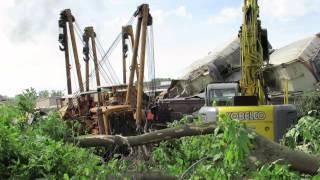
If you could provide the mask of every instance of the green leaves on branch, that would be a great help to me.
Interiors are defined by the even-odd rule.
[[[312,110],[319,112],[320,112],[320,92],[319,90],[317,91],[304,92],[303,95],[296,98],[294,103],[297,107],[298,115],[298,117],[301,117],[309,114],[307,113]]]
[[[262,164],[259,162],[253,163],[248,161],[248,157],[252,149],[255,133],[247,128],[246,125],[227,116],[223,115],[214,134],[199,136],[189,137],[163,142],[153,151],[153,157],[157,165],[149,168],[155,169],[159,169],[163,172],[167,172],[172,175],[184,179],[299,179],[304,178],[315,179],[320,177],[318,176],[313,177],[301,174],[290,169],[289,165],[284,164],[280,164],[276,161],[272,163]],[[313,147],[318,147],[319,141],[315,141],[319,139],[319,122],[310,117],[304,117],[296,127],[298,129],[292,129],[290,132],[296,136],[296,140],[306,140],[302,144],[307,143],[311,143]],[[178,126],[181,124],[174,121],[173,126]],[[294,141],[296,147],[298,141]]]
[[[308,153],[313,153],[320,154],[320,117],[312,116],[303,116],[298,122],[298,124],[287,132],[282,141],[282,145],[283,144],[294,149],[298,149]]]
[[[34,112],[35,105],[37,98],[37,93],[35,89],[34,88],[30,88],[23,91],[22,94],[17,95],[15,99],[16,103],[18,109],[24,112],[26,112],[30,113]]]
[[[203,178],[215,178],[224,179],[229,178],[244,177],[246,172],[245,167],[247,157],[250,151],[251,144],[250,140],[253,138],[253,134],[248,134],[245,125],[226,116],[224,116],[214,134],[191,137],[185,137],[180,139],[163,142],[153,151],[153,157],[161,170],[175,176],[181,177],[181,179],[188,178],[194,179]],[[181,123],[174,123],[174,125],[178,125]],[[225,133],[220,133],[221,129]]]
[[[25,124],[25,112],[33,112],[36,93],[32,88],[17,96],[16,106],[0,106],[0,177],[15,179],[33,179],[37,178],[60,179],[82,179],[91,178],[104,179],[108,177],[123,177],[123,173],[129,167],[134,171],[159,171],[184,179],[290,179],[299,179],[304,176],[290,170],[289,165],[281,165],[276,162],[262,165],[248,164],[247,158],[251,150],[254,133],[248,130],[245,125],[226,116],[222,116],[217,128],[213,134],[182,138],[163,142],[153,149],[152,156],[154,161],[148,163],[141,161],[133,166],[130,161],[114,159],[105,164],[100,157],[94,154],[92,149],[84,149],[62,142],[66,137],[75,136],[80,128],[79,124],[68,125],[66,121],[61,120],[57,114],[53,113],[45,118],[40,118],[32,125]],[[286,134],[282,143],[294,149],[301,149],[307,152],[320,153],[320,118],[315,116],[306,116],[300,119],[299,123]],[[187,118],[181,121],[172,123],[170,127],[188,123]],[[201,123],[202,119],[197,119],[194,123]],[[318,177],[306,177],[310,179]]]
[[[252,176],[253,176],[257,179],[279,179],[286,180],[297,179],[301,179],[300,175],[298,173],[290,171],[288,165],[280,165],[276,162],[273,163],[264,165],[257,171],[253,172]]]
[[[246,127],[245,123],[241,123],[237,120],[234,120],[229,117],[230,116],[222,115],[221,119],[222,119],[221,123],[220,123],[219,127],[223,129],[224,135],[222,141],[226,146],[224,152],[224,160],[225,166],[229,167],[235,171],[242,168],[243,164],[246,160],[250,152],[250,147],[252,146],[250,140],[254,139],[254,134],[249,132]]]
[[[94,154],[92,150],[83,149],[73,145],[64,143],[63,140],[66,136],[70,136],[71,129],[67,126],[66,122],[61,120],[55,113],[51,114],[46,118],[39,119],[32,125],[28,125],[21,119],[25,118],[19,110],[14,107],[0,106],[0,177],[3,179],[35,179],[39,178],[54,179],[86,179],[91,178],[104,179],[109,175],[118,176],[121,169],[120,162],[113,160],[108,164],[104,164],[101,157]],[[15,122],[25,123],[22,127]]]

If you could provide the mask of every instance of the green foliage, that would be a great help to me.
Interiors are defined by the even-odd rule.
[[[252,146],[252,140],[255,135],[243,124],[226,116],[222,116],[213,134],[182,138],[163,142],[152,150],[152,162],[122,160],[120,156],[105,163],[101,157],[96,152],[104,152],[108,150],[95,148],[85,149],[64,142],[67,138],[79,135],[80,124],[75,121],[62,121],[57,113],[52,113],[45,117],[40,117],[31,125],[27,124],[25,114],[32,111],[36,95],[34,89],[30,89],[17,96],[17,104],[0,106],[0,178],[5,179],[34,179],[38,178],[55,179],[98,179],[115,178],[124,179],[123,172],[129,169],[137,172],[154,171],[159,171],[184,179],[299,179],[303,178],[312,179],[319,179],[319,175],[313,177],[300,174],[291,170],[287,164],[281,165],[276,162],[269,164],[252,164],[247,161]],[[313,153],[319,153],[320,119],[314,111],[311,115],[301,118],[298,124],[289,131],[285,136],[282,143],[292,148],[299,149]],[[176,121],[168,126],[172,127],[179,126],[190,122],[185,118],[180,121]],[[193,120],[197,124],[204,122],[201,118]]]
[[[56,113],[53,113],[49,114],[49,116],[45,118],[38,118],[34,125],[31,127],[30,128],[33,134],[41,135],[42,136],[46,136],[54,140],[58,141],[68,137],[68,136],[72,135],[72,131],[65,121],[64,122],[61,118],[60,120],[59,114],[55,112]]]
[[[296,180],[301,179],[301,176],[297,173],[290,170],[288,165],[280,165],[275,162],[275,163],[268,164],[264,165],[257,171],[252,173],[252,176],[256,178],[255,179],[273,179],[290,180]]]
[[[10,124],[17,123],[24,118],[24,113],[22,112],[14,106],[10,105],[3,105],[1,106],[0,107],[0,120],[1,124],[3,124],[9,126]]]
[[[248,131],[245,125],[245,124],[239,122],[239,121],[231,119],[230,117],[223,115],[220,127],[222,127],[224,133],[224,137],[223,139],[225,144],[227,145],[224,153],[225,165],[229,167],[235,171],[241,168],[243,164],[243,162],[246,158],[250,151],[250,148],[251,144],[250,139],[254,139],[254,135],[252,133],[248,133]]]
[[[253,138],[253,134],[249,134],[244,125],[226,116],[224,116],[219,126],[212,135],[205,135],[194,137],[185,137],[180,139],[163,142],[153,151],[153,156],[158,165],[158,168],[175,176],[183,176],[183,178],[188,177],[192,179],[205,178],[213,178],[224,179],[229,178],[244,177],[246,170],[245,171],[246,158],[250,150],[251,144],[250,139]],[[174,122],[176,126],[181,124]],[[223,134],[219,133],[223,130]]]
[[[63,91],[59,90],[50,90],[52,91],[46,90],[42,90],[38,92],[38,97],[41,98],[56,97],[60,97],[64,95]]]
[[[21,110],[22,112],[26,112],[30,113],[34,112],[35,105],[37,97],[37,93],[35,89],[34,88],[30,88],[25,90],[22,92],[23,93],[16,96],[16,102],[17,108]]]
[[[64,95],[63,91],[59,90],[51,90],[50,96],[53,97],[59,97]]]
[[[258,161],[256,164],[250,163],[246,160],[249,154],[252,146],[252,140],[255,136],[254,132],[249,131],[245,125],[236,120],[231,119],[227,116],[223,115],[214,134],[191,137],[186,137],[179,139],[162,142],[153,152],[153,157],[156,162],[156,166],[148,167],[151,169],[159,169],[162,171],[181,178],[182,179],[299,179],[303,178],[308,179],[316,179],[320,176],[307,176],[291,170],[287,164],[279,164],[277,161],[269,164],[260,164]],[[319,146],[320,143],[315,141],[319,134],[319,123],[310,117],[305,117],[308,123],[304,122],[304,127],[300,126],[299,133],[302,133],[302,129],[304,128],[303,133],[310,132],[317,136],[308,136],[307,141],[308,142],[314,141],[313,146]],[[187,122],[186,118],[179,122],[175,121],[169,126],[179,126]],[[200,123],[201,119],[197,119],[195,123]]]
[[[100,158],[91,153],[87,150],[78,148],[72,145],[64,144],[62,142],[58,142],[44,136],[35,135],[30,137],[23,137],[23,136],[19,138],[21,146],[20,147],[21,151],[19,151],[19,159],[16,159],[14,164],[8,167],[11,172],[10,175],[18,179],[32,179],[42,177],[50,177],[61,178],[64,174],[68,174],[68,176],[77,176],[79,177],[84,176],[89,176],[98,173],[101,169],[97,166],[100,162]]]
[[[56,113],[51,114],[46,118],[40,118],[34,125],[29,125],[25,123],[24,113],[12,106],[0,106],[0,177],[3,179],[34,179],[38,178],[57,179],[83,179],[92,178],[105,179],[107,176],[118,177],[125,168],[119,160],[111,160],[108,164],[104,164],[101,158],[93,153],[93,151],[77,147],[71,144],[66,144],[62,140],[71,135],[72,128],[68,127],[66,123],[59,118]],[[21,127],[19,123],[24,123]]]
[[[300,118],[297,125],[291,129],[287,132],[282,140],[282,144],[283,144],[292,148],[298,149],[309,153],[320,153],[320,117],[312,116],[305,116],[301,118]]]
[[[38,92],[38,97],[41,98],[45,98],[49,97],[49,93],[50,94],[48,90],[43,90]]]
[[[1,114],[0,116],[0,138],[0,177],[6,177],[9,175],[6,169],[8,168],[8,166],[12,160],[13,159],[17,159],[19,155],[19,154],[16,150],[19,148],[18,143],[18,134],[16,130],[8,127],[8,121],[2,121]]]
[[[308,112],[312,110],[314,110],[318,112],[320,112],[320,91],[313,91],[309,92],[305,92],[301,97],[297,97],[295,100],[295,103],[297,107],[298,117],[301,117],[307,115]]]

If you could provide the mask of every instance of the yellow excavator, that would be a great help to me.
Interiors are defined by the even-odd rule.
[[[245,0],[243,8],[243,22],[239,32],[240,43],[241,69],[241,78],[239,82],[217,83],[209,84],[206,89],[205,106],[199,110],[199,116],[206,121],[215,121],[219,119],[219,114],[225,113],[232,118],[237,119],[245,123],[252,128],[258,133],[273,141],[279,141],[283,135],[291,125],[295,123],[297,118],[296,108],[293,104],[271,105],[268,101],[267,86],[264,82],[263,71],[268,65],[269,57],[267,31],[261,28],[261,22],[259,19],[259,8],[257,0]]]

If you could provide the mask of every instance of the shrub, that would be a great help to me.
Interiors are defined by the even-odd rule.
[[[297,107],[298,118],[299,117],[301,117],[307,115],[309,111],[314,110],[318,112],[320,112],[320,91],[312,91],[308,92],[304,92],[302,96],[298,97],[295,99],[295,103]]]
[[[305,116],[301,118],[300,118],[297,124],[286,133],[282,140],[282,144],[292,148],[294,149],[298,149],[308,153],[315,153],[319,154],[320,152],[320,117],[312,116]]]
[[[30,113],[34,112],[35,105],[37,97],[37,93],[35,89],[34,88],[30,88],[23,91],[22,94],[17,95],[15,99],[18,110],[19,108],[22,112],[26,112]]]
[[[67,144],[62,141],[66,136],[70,136],[71,128],[54,113],[32,125],[27,125],[23,119],[24,117],[22,112],[12,107],[5,106],[0,108],[0,177],[6,179],[28,179],[45,178],[52,179],[73,178],[77,179],[86,178],[96,178],[105,179],[110,174],[119,175],[120,167],[121,163],[114,159],[107,164],[103,163],[102,158],[94,154],[92,150],[80,148],[72,144]],[[18,119],[19,122],[24,123],[23,129],[11,120],[13,119]]]

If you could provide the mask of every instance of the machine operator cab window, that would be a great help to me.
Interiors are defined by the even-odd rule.
[[[234,96],[236,96],[236,93],[234,89],[213,89],[209,91],[209,96],[210,101],[209,104],[211,104],[213,106],[230,106],[234,105]]]
[[[233,106],[234,104],[234,97],[237,96],[238,96],[238,85],[234,83],[220,83],[218,84],[214,84],[208,85],[206,95],[207,93],[207,97],[206,102],[207,106]]]

